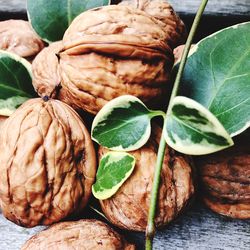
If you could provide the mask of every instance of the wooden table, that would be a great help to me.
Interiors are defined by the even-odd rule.
[[[187,211],[177,220],[167,227],[157,233],[154,244],[154,249],[159,250],[165,249],[174,250],[250,250],[250,221],[233,220],[217,215],[210,211],[198,200],[194,204],[191,208]],[[250,0],[210,0],[200,26],[200,30],[195,40],[198,40],[202,37],[224,27],[237,23],[245,21],[250,21]],[[0,212],[0,250],[16,250],[20,248],[24,242],[37,232],[45,227],[37,227],[30,229],[26,229],[18,226],[6,220]],[[26,18],[25,0],[0,0],[0,20],[11,18]],[[193,16],[200,1],[196,0],[169,0],[180,14],[189,29],[192,22]],[[143,249],[144,235],[139,233],[123,232],[122,233],[130,240],[137,244],[138,249]],[[87,212],[87,217],[99,217],[92,212]]]

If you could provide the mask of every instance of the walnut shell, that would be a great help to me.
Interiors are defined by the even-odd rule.
[[[80,212],[85,206],[91,194],[91,187],[95,178],[96,166],[96,158],[94,148],[89,133],[76,112],[67,105],[57,100],[49,100],[46,102],[39,98],[28,100],[11,115],[6,121],[1,129],[0,140],[0,205],[3,213],[6,218],[22,226],[31,227],[41,224],[48,225],[58,221],[74,213]]]
[[[172,48],[174,48],[181,44],[185,42],[186,36],[185,26],[181,19],[179,17],[175,12],[170,4],[165,0],[124,0],[118,5],[129,6],[142,10],[154,17],[156,19],[157,19],[159,24],[166,33],[168,33],[171,38],[168,42],[168,44],[170,44]]]
[[[32,28],[29,22],[22,20],[8,20],[6,21],[1,21],[0,24],[0,49],[5,50],[26,58],[35,56],[37,53],[43,49],[44,45],[43,41],[41,40]]]
[[[203,191],[203,198],[208,207],[217,213],[234,218],[245,219],[250,219],[250,157],[249,142],[248,145],[241,145],[243,146],[236,145],[232,148],[221,152],[204,157],[199,158],[197,162],[199,169],[199,175]]]
[[[43,98],[57,98],[75,108],[71,102],[71,98],[68,97],[66,92],[61,86],[61,76],[59,64],[59,60],[58,53],[62,50],[63,46],[62,40],[57,42],[51,43],[48,47],[44,48],[35,58],[32,64],[32,68],[33,78],[32,83],[34,87],[36,92]]]
[[[2,125],[3,127],[3,125],[5,121],[8,117],[0,115],[0,130]]]
[[[111,5],[90,10],[83,13],[76,18],[65,33],[63,40],[63,48],[59,54],[60,59],[59,64],[59,68],[61,80],[61,88],[56,96],[59,100],[62,91],[65,102],[77,109],[82,109],[91,113],[95,114],[109,101],[121,95],[130,94],[136,96],[146,103],[151,107],[159,106],[165,99],[166,94],[170,87],[170,74],[173,64],[172,38],[173,32],[168,32],[164,31],[158,20],[143,11],[130,7],[124,6]],[[46,84],[39,92],[39,96],[46,96]],[[34,80],[34,87],[38,90],[39,77],[38,80]]]
[[[134,245],[130,244],[125,241],[123,237],[113,230],[106,224],[100,221],[94,220],[78,220],[80,221],[64,222],[58,223],[52,226],[48,229],[41,232],[29,239],[21,249],[22,250],[57,250],[55,249],[61,250],[65,249],[66,250],[84,249],[95,250],[103,249],[112,250],[133,250],[135,249]]]
[[[56,94],[55,92],[59,87],[61,82],[61,78],[59,70],[59,60],[57,56],[62,49],[63,47],[62,41],[58,41],[58,42],[51,43],[49,46],[45,48],[37,55],[32,64],[33,82],[33,87],[34,85],[36,91],[41,97],[45,97],[45,96],[53,98]]]
[[[134,245],[130,244],[125,241],[123,237],[113,230],[106,224],[100,221],[94,220],[78,220],[80,221],[64,222],[58,223],[43,231],[34,236],[25,243],[21,250],[54,250],[58,249],[63,250],[85,249],[94,250],[104,249],[113,250],[133,250],[135,249]]]
[[[111,223],[121,228],[137,231],[145,231],[147,224],[147,220],[152,186],[157,155],[157,151],[160,139],[161,129],[155,126],[152,131],[152,135],[146,145],[136,151],[130,152],[136,159],[136,165],[132,174],[126,182],[122,186],[115,195],[108,199],[100,201],[101,206],[104,213]],[[186,156],[178,154],[167,146],[166,150],[161,175],[161,182],[159,190],[158,205],[155,222],[157,227],[162,227],[174,219],[184,208],[194,193],[194,186],[192,177],[193,173],[190,161]],[[100,146],[99,153],[99,158],[109,150],[106,149]]]

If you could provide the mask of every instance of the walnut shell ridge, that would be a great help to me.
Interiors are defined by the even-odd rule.
[[[155,126],[152,130],[152,134],[146,145],[135,151],[130,152],[136,159],[136,163],[134,171],[127,181],[122,185],[115,195],[108,199],[100,201],[101,206],[104,213],[111,223],[123,229],[138,231],[145,231],[147,224],[147,220],[154,174],[155,166],[160,138],[161,130],[159,127]],[[183,155],[177,153],[168,147],[166,149],[161,175],[161,177],[155,222],[157,227],[161,227],[169,223],[180,214],[182,210],[186,207],[194,193],[193,172],[190,159]],[[100,146],[99,153],[99,158],[109,150],[106,149]]]
[[[175,12],[171,5],[165,0],[124,0],[119,3],[119,5],[128,6],[141,10],[145,12],[153,17],[157,20],[159,24],[166,33],[168,33],[171,38],[168,41],[172,48],[174,48],[183,43],[184,43],[187,35],[185,30],[185,26],[181,19],[179,17]]]
[[[197,164],[199,171],[199,177],[203,191],[202,193],[205,204],[213,211],[228,217],[243,219],[250,219],[250,157],[249,142],[245,145],[235,145],[231,148],[208,156],[201,157],[197,160]]]
[[[27,58],[33,57],[41,51],[44,47],[44,43],[35,32],[28,21],[20,20],[9,20],[5,21],[0,21],[0,49],[8,51],[16,54],[22,57]]]
[[[33,82],[33,84],[37,93],[42,97],[47,96],[52,98],[55,97],[55,93],[61,82],[61,78],[59,70],[59,61],[57,55],[63,47],[63,45],[61,41],[56,42],[52,43],[47,47],[45,48],[37,55],[32,64]]]
[[[122,95],[129,94],[136,96],[146,103],[152,108],[160,105],[164,101],[164,97],[170,88],[170,73],[172,69],[174,59],[172,50],[173,42],[175,36],[172,31],[166,32],[157,19],[141,10],[126,6],[115,5],[111,5],[90,10],[83,13],[76,17],[66,32],[63,38],[63,47],[59,54],[59,67],[61,82],[59,92],[63,91],[63,97],[67,96],[64,101],[70,105],[77,109],[82,109],[95,115],[108,101]],[[47,94],[42,91],[39,95],[44,96]],[[33,86],[37,89],[36,80]]]
[[[46,102],[39,98],[28,100],[11,115],[5,122],[1,129],[0,140],[0,206],[5,217],[17,224],[27,227],[32,227],[41,224],[48,225],[58,221],[72,214],[81,212],[87,203],[91,193],[91,187],[94,181],[96,170],[96,157],[93,145],[89,133],[77,113],[69,106],[57,100],[49,100]]]
[[[97,250],[101,249],[116,250],[133,250],[135,249],[134,245],[127,243],[124,238],[112,229],[106,224],[100,221],[94,220],[80,220],[75,222],[64,222],[58,223],[52,226],[48,229],[41,232],[29,239],[21,249],[22,250],[69,250],[82,249]]]

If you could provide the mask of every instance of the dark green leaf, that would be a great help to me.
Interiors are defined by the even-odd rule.
[[[92,139],[101,145],[105,147],[109,148],[113,150],[124,151],[130,151],[138,149],[146,143],[150,136],[151,130],[151,126],[150,122],[151,118],[158,115],[162,115],[162,111],[150,111],[138,98],[129,95],[125,95],[114,99],[105,105],[101,110],[96,116],[93,122],[92,127]]]
[[[8,116],[21,104],[29,98],[35,95],[34,88],[33,90],[31,71],[31,66],[29,62],[14,54],[4,51],[0,51],[0,115],[4,115]]]
[[[237,135],[249,127],[250,123],[250,35],[250,22],[230,27],[216,33],[204,39],[193,48],[188,59],[183,76],[180,90],[178,95],[186,96],[197,101],[210,110],[219,120],[231,136]]]
[[[93,195],[98,199],[102,200],[110,197],[116,193],[117,191],[132,173],[135,165],[135,158],[131,155],[127,153],[123,152],[109,152],[102,157],[97,173],[96,177],[96,181],[92,188]]]
[[[110,0],[48,0],[27,0],[27,6],[28,16],[31,23],[34,29],[41,38],[46,41],[49,42],[61,40],[66,30],[76,16],[85,11],[92,8],[106,5],[110,4]]]
[[[199,155],[212,153],[233,145],[233,142],[228,134],[216,117],[209,111],[200,104],[193,100],[185,97],[178,96],[174,99],[172,103],[171,114],[167,118],[166,122],[166,126],[164,129],[164,135],[167,142],[169,146],[180,152],[187,154],[194,155]]]

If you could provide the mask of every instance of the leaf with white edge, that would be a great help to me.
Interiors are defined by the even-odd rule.
[[[137,149],[143,146],[148,140],[150,136],[151,132],[151,124],[150,122],[153,117],[165,114],[161,111],[152,111],[147,108],[139,99],[133,96],[129,95],[125,95],[114,99],[106,104],[99,112],[96,116],[93,122],[92,127],[92,131],[91,135],[93,140],[99,144],[112,150],[121,151],[132,151]]]
[[[167,118],[165,123],[164,134],[165,139],[168,145],[177,151],[187,154],[192,155],[200,155],[212,153],[223,149],[233,145],[233,141],[227,132],[219,121],[212,113],[197,102],[193,100],[182,96],[178,96],[173,99],[170,115]]]
[[[32,26],[37,33],[44,41],[49,42],[61,40],[66,30],[76,16],[89,9],[110,4],[110,0],[27,0],[27,10],[29,21],[31,22]]]
[[[19,106],[29,98],[35,96],[35,92],[33,88],[32,81],[31,65],[29,62],[15,54],[8,52],[0,50],[0,115],[8,116],[12,114],[15,110]]]
[[[135,165],[135,158],[131,155],[127,153],[123,152],[109,152],[102,157],[97,173],[96,177],[96,181],[92,188],[92,192],[95,197],[100,200],[108,199],[115,194],[122,185],[128,178],[132,173],[134,169]]]
[[[179,90],[178,95],[185,96],[197,101],[212,112],[222,124],[230,135],[234,136],[246,130],[250,125],[250,21],[230,27],[222,30],[205,38],[192,48],[187,61]]]

